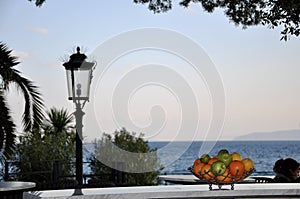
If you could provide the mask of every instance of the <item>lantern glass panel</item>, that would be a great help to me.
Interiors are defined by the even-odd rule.
[[[89,98],[90,88],[91,76],[92,70],[83,70],[78,69],[78,70],[66,70],[67,76],[68,94],[69,100],[73,100],[73,95],[75,95],[75,100],[88,100]],[[72,85],[72,71],[74,74],[74,88]]]

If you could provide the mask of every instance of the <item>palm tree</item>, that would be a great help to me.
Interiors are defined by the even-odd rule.
[[[66,158],[69,162],[74,157],[75,153],[75,139],[76,133],[75,135],[74,119],[73,115],[68,113],[66,109],[61,109],[59,110],[55,108],[51,108],[50,111],[47,111],[47,119],[42,126],[44,137],[44,142],[50,142],[47,144],[51,144],[48,149],[53,151],[54,155],[48,158],[49,160],[62,159]]]
[[[44,141],[52,145],[48,148],[56,155],[52,155],[52,158],[49,157],[49,159],[61,159],[64,157],[68,157],[67,159],[71,160],[75,153],[74,149],[75,137],[75,133],[74,120],[73,115],[68,113],[66,109],[61,109],[59,110],[53,107],[47,113],[47,118],[44,122],[42,126],[43,134]]]
[[[44,109],[43,101],[40,93],[36,90],[38,89],[33,82],[21,76],[21,73],[13,67],[20,63],[17,61],[17,57],[12,55],[12,50],[9,50],[7,46],[2,42],[0,42],[0,162],[2,162],[12,153],[15,148],[16,126],[10,114],[10,110],[5,97],[5,92],[9,91],[10,85],[15,85],[22,93],[24,97],[25,104],[24,111],[22,117],[23,128],[25,132],[31,131],[33,127],[41,124],[44,117],[43,109]]]
[[[59,110],[55,108],[51,108],[47,113],[48,118],[45,123],[43,127],[45,131],[47,131],[56,135],[63,133],[65,134],[70,132],[74,129],[74,125],[72,125],[73,121],[73,116],[72,114],[68,114],[67,110],[63,109]]]
[[[17,170],[22,174],[30,172],[34,172],[36,174],[26,175],[19,175],[23,176],[17,180],[28,181],[32,181],[40,183],[51,181],[51,173],[41,174],[40,171],[47,171],[52,170],[54,161],[59,161],[63,164],[62,171],[61,169],[62,175],[72,175],[74,172],[74,165],[69,163],[74,161],[75,151],[75,139],[76,135],[73,123],[74,123],[72,114],[70,114],[64,109],[51,108],[51,110],[47,112],[47,119],[43,121],[40,129],[35,128],[30,132],[20,137],[20,143],[17,147],[17,154],[15,160],[22,163],[17,165]],[[39,161],[38,163],[32,164],[32,162],[36,162]]]

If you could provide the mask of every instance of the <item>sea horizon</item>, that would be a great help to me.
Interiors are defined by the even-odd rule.
[[[299,161],[300,161],[300,154],[297,152],[300,151],[300,141],[296,140],[290,141],[271,140],[263,141],[250,141],[229,140],[225,141],[217,141],[209,154],[212,158],[221,149],[227,149],[230,153],[237,152],[241,154],[243,158],[249,158],[253,160],[255,165],[255,171],[252,175],[264,176],[268,176],[273,175],[273,166],[276,160],[282,158],[291,157]],[[155,148],[158,150],[158,156],[162,165],[165,167],[161,172],[161,174],[192,174],[187,170],[193,163],[196,158],[200,157],[199,151],[201,147],[202,141],[194,141],[190,142],[180,141],[174,141],[170,142],[166,141],[148,141],[148,144],[152,149]],[[174,155],[174,149],[178,152],[178,157],[171,161],[169,161]],[[93,147],[92,144],[88,144],[90,148]],[[172,142],[172,147],[167,145]]]

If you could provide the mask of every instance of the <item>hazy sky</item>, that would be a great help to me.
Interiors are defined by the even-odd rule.
[[[210,59],[212,69],[217,71],[220,78],[214,80],[222,82],[225,96],[225,117],[223,129],[213,131],[212,139],[230,139],[247,133],[295,129],[299,129],[300,117],[300,39],[294,38],[287,42],[280,41],[280,29],[271,30],[265,27],[251,27],[245,30],[230,23],[220,10],[212,14],[204,13],[199,5],[193,5],[187,9],[174,5],[174,10],[161,14],[154,14],[148,10],[146,6],[133,4],[130,0],[115,1],[49,0],[39,9],[26,0],[1,0],[0,5],[0,38],[12,49],[22,63],[17,67],[24,76],[32,80],[39,86],[47,108],[67,108],[70,113],[74,111],[73,103],[67,100],[67,90],[65,73],[62,63],[70,54],[75,53],[75,46],[82,46],[85,54],[98,62],[94,73],[91,101],[85,105],[84,134],[87,141],[100,137],[103,130],[109,133],[122,126],[131,131],[144,131],[148,140],[181,140],[204,139],[216,112],[214,108],[216,101],[223,101],[211,93],[210,83],[205,82],[206,74],[201,78],[194,73],[188,60],[184,60],[181,56],[157,49],[142,49],[125,54],[112,62],[104,74],[105,67],[102,60],[108,57],[104,50],[97,52],[98,47],[109,40],[131,31],[148,28],[157,28],[184,36],[199,45],[205,53],[202,64]],[[16,121],[20,120],[23,107],[22,98],[15,92],[10,92],[9,101]],[[119,47],[128,46],[132,41],[122,40]],[[175,48],[181,45],[181,41],[175,42],[170,39]],[[148,40],[150,36],[146,34],[136,37]],[[192,55],[192,49],[183,52]],[[112,108],[116,108],[113,114],[110,114]],[[119,48],[112,45],[112,50]],[[155,41],[161,41],[156,36]],[[95,50],[98,54],[94,55]]]

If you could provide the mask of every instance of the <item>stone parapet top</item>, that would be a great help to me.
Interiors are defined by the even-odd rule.
[[[63,190],[43,191],[36,193],[39,198],[52,199],[74,198],[78,199],[82,198],[87,199],[101,198],[112,199],[122,198],[123,199],[135,199],[158,198],[206,198],[238,198],[242,197],[257,198],[273,198],[278,197],[283,198],[296,197],[300,197],[300,183],[291,183],[287,184],[279,183],[267,183],[263,184],[238,184],[234,185],[234,190],[230,190],[231,186],[229,185],[222,186],[221,190],[219,190],[218,186],[213,185],[211,192],[208,185],[183,185],[161,186],[151,186],[129,187],[100,188],[84,189],[82,191],[84,195],[71,197],[75,190]],[[23,199],[35,198],[34,194],[25,194]]]
[[[0,195],[2,191],[3,192],[10,191],[25,190],[28,190],[35,187],[36,185],[35,183],[31,182],[14,181],[9,181],[7,182],[0,182]]]

